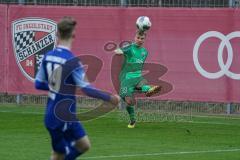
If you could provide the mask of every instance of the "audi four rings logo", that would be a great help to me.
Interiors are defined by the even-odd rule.
[[[231,79],[240,80],[240,74],[234,73],[229,70],[232,64],[233,58],[233,50],[230,40],[237,37],[240,38],[240,31],[231,32],[230,34],[226,35],[216,31],[210,31],[201,35],[197,40],[194,46],[193,53],[193,58],[194,64],[199,73],[203,76],[210,79],[216,79],[221,77],[225,75]],[[201,44],[206,40],[206,39],[214,37],[217,38],[221,40],[221,42],[218,48],[218,55],[217,57],[220,70],[216,72],[209,72],[202,68],[202,67],[199,62],[198,57],[198,52]],[[223,52],[225,46],[227,50],[227,59],[226,63],[224,63],[223,56]]]

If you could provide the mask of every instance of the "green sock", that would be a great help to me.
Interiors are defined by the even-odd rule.
[[[144,85],[140,88],[142,88],[142,92],[146,92],[152,87],[149,85]]]
[[[126,108],[128,113],[130,117],[131,122],[132,121],[135,121],[136,120],[135,117],[134,106],[127,106]]]

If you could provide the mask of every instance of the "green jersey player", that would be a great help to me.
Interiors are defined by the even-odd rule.
[[[116,49],[114,52],[118,55],[122,55],[124,56],[124,60],[119,78],[120,82],[120,95],[123,101],[125,101],[127,106],[126,107],[128,113],[130,117],[130,124],[129,122],[128,128],[134,128],[135,126],[136,120],[134,110],[134,106],[136,102],[134,95],[135,92],[140,92],[138,91],[145,93],[148,97],[160,91],[161,87],[160,86],[156,86],[148,85],[146,80],[143,78],[142,73],[143,66],[146,59],[148,55],[148,52],[143,46],[146,36],[146,32],[145,32],[138,30],[136,33],[134,41],[136,42],[121,48]]]

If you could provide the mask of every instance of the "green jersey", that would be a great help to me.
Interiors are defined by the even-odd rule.
[[[127,80],[140,77],[142,76],[142,71],[144,63],[148,55],[148,54],[147,50],[143,47],[139,47],[134,43],[131,44],[120,49],[123,51],[124,58],[124,61],[122,67],[120,75],[120,80]]]

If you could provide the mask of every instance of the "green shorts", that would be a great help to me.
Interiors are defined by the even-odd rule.
[[[128,97],[129,97],[133,96],[134,92],[138,91],[135,89],[138,88],[139,88],[147,83],[147,81],[142,77],[137,77],[139,78],[125,79],[121,80],[120,78],[120,89],[119,94],[121,98]]]

